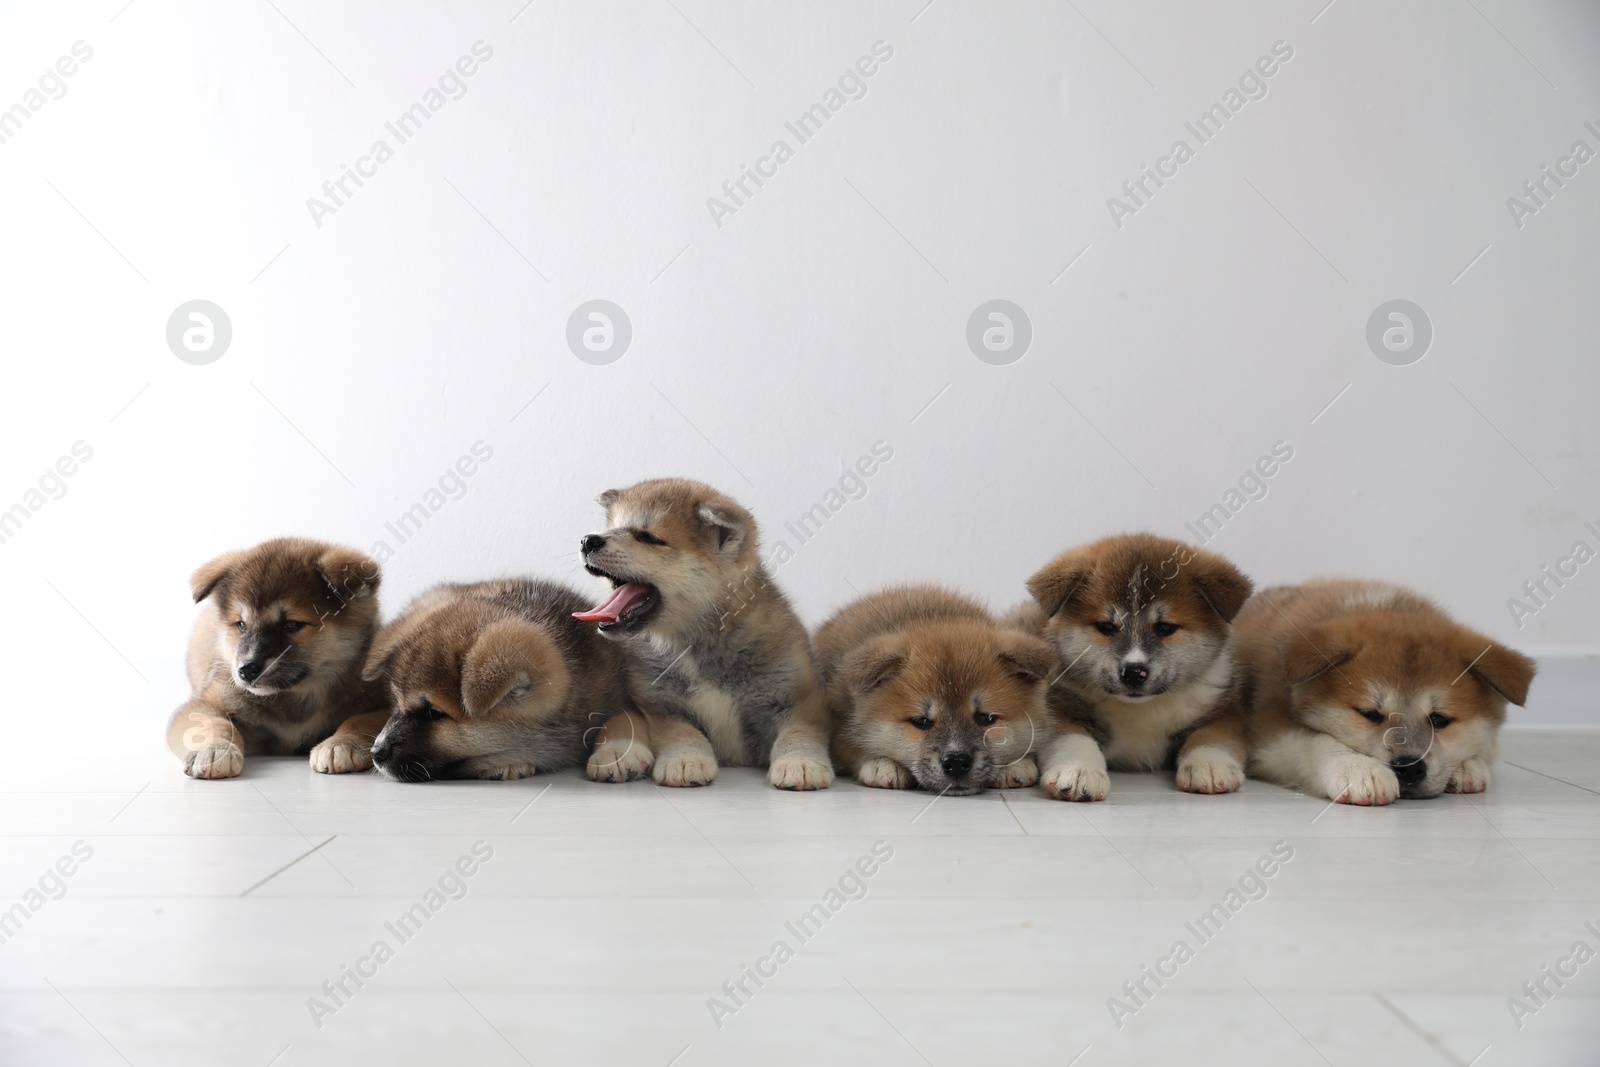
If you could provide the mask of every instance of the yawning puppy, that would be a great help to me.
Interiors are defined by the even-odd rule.
[[[632,698],[648,716],[656,782],[677,786],[705,785],[714,779],[719,762],[769,767],[768,782],[784,789],[818,789],[831,785],[827,710],[820,692],[806,630],[759,560],[757,524],[743,507],[705,484],[666,478],[606,492],[598,499],[607,512],[608,529],[581,539],[585,568],[610,582],[612,589],[598,606],[576,615],[628,647]]]
[[[377,635],[363,676],[387,681],[395,709],[372,746],[372,757],[381,773],[400,781],[460,778],[514,779],[575,766],[583,761],[602,721],[625,711],[627,704],[621,652],[571,617],[588,603],[579,593],[557,583],[530,579],[506,579],[467,584],[443,584],[424,593]],[[632,761],[615,768],[626,777],[637,777],[648,764],[648,748],[641,744]]]
[[[956,795],[1035,784],[1040,776],[1032,751],[1047,733],[1045,690],[1057,664],[1053,648],[1042,639],[1001,627],[978,602],[937,587],[913,586],[879,592],[848,605],[818,630],[814,647],[833,722],[835,760],[864,785],[886,788],[918,788]]]
[[[1049,697],[1055,733],[1040,755],[1042,782],[1059,799],[1101,800],[1109,790],[1108,766],[1120,770],[1155,770],[1175,765],[1177,786],[1192,793],[1225,793],[1240,788],[1246,756],[1243,721],[1235,696],[1229,624],[1252,591],[1250,580],[1219,555],[1146,533],[1112,537],[1066,552],[1041,569],[1027,584],[1034,601],[1015,611],[1008,621],[1053,642],[1064,668]]]
[[[312,770],[335,773],[364,770],[370,763],[367,747],[386,716],[383,690],[362,681],[360,667],[378,623],[379,565],[356,550],[309,539],[282,538],[221,556],[200,567],[190,581],[195,602],[211,601],[192,631],[186,662],[193,695],[169,720],[168,744],[192,778],[228,778],[240,774],[246,754],[286,755],[309,753]]]
[[[1320,797],[1356,805],[1387,805],[1398,797],[1430,798],[1445,791],[1471,793],[1486,790],[1507,703],[1523,706],[1536,669],[1532,660],[1458,624],[1424,597],[1396,585],[1348,580],[1327,580],[1261,591],[1245,606],[1236,623],[1237,651],[1250,730],[1251,774]]]

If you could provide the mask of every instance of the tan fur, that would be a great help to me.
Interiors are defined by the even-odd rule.
[[[361,664],[378,624],[379,566],[354,549],[307,539],[284,538],[220,556],[198,568],[190,582],[195,602],[211,601],[192,631],[186,662],[193,695],[169,719],[167,743],[192,778],[225,778],[240,774],[247,754],[308,754],[313,771],[337,773],[365,770],[371,738],[385,716],[383,690],[360,679]],[[267,665],[253,684],[238,672],[243,662]]]
[[[616,587],[629,583],[651,586],[657,597],[637,621],[609,627],[606,634],[630,647],[631,696],[649,720],[657,783],[702,785],[714,778],[717,762],[769,767],[768,782],[782,789],[817,789],[832,783],[832,769],[827,756],[828,722],[806,631],[760,562],[758,524],[743,506],[706,485],[682,479],[661,479],[602,494],[608,528],[586,540],[585,563],[592,573],[606,575]]]
[[[1443,792],[1478,792],[1486,788],[1507,703],[1524,704],[1536,667],[1530,659],[1454,622],[1432,602],[1400,586],[1353,580],[1325,580],[1261,591],[1247,604],[1236,622],[1236,645],[1248,722],[1251,775],[1346,804],[1385,805],[1402,796],[1431,797]],[[1403,785],[1395,766],[1420,777]]]
[[[1033,752],[1048,730],[1044,694],[1049,678],[1058,670],[1054,648],[1040,638],[1001,628],[980,603],[932,585],[890,589],[862,598],[842,610],[816,631],[815,648],[833,722],[834,761],[863,784],[888,788],[922,788],[956,795],[1035,784],[1039,775]]]
[[[1178,788],[1197,793],[1232,792],[1242,784],[1246,754],[1243,723],[1234,693],[1234,673],[1230,651],[1230,622],[1250,593],[1251,582],[1222,556],[1169,539],[1136,533],[1107,538],[1063,553],[1035,574],[1027,585],[1034,599],[1008,612],[1006,624],[1053,642],[1063,667],[1049,695],[1053,733],[1040,754],[1042,781],[1053,797],[1097,801],[1109,792],[1108,768],[1145,771],[1174,766]],[[1131,693],[1117,679],[1130,664],[1146,669],[1151,687]]]

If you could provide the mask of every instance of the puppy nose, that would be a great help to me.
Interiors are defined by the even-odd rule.
[[[371,755],[374,761],[378,763],[385,763],[394,755],[394,749],[392,743],[387,740],[383,740],[372,747],[371,751]]]
[[[952,778],[960,778],[969,772],[974,762],[973,757],[970,753],[962,752],[946,753],[941,759],[941,766],[946,775]]]
[[[580,542],[581,551],[586,555],[596,551],[604,546],[606,542],[606,537],[596,534],[588,534],[583,537]]]
[[[1408,755],[1402,755],[1394,758],[1389,765],[1402,785],[1414,785],[1423,780],[1427,775],[1427,766],[1424,760],[1420,757]]]
[[[252,682],[260,676],[265,666],[259,661],[250,661],[238,666],[238,674],[247,683]]]
[[[1120,676],[1122,683],[1131,688],[1136,688],[1142,686],[1149,676],[1148,667],[1141,663],[1127,663],[1122,666]]]

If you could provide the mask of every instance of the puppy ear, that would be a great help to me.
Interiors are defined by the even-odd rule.
[[[1196,553],[1188,565],[1192,581],[1201,596],[1225,622],[1231,623],[1253,591],[1253,582],[1227,559],[1214,553],[1202,551]]]
[[[725,506],[713,504],[704,504],[697,510],[697,517],[710,528],[715,538],[717,549],[730,555],[736,555],[747,538],[751,521],[749,517]]]
[[[613,488],[605,491],[598,496],[597,501],[608,513],[612,506],[620,499],[623,494],[623,490]]]
[[[225,579],[246,553],[239,551],[232,551],[219,556],[202,565],[191,577],[191,590],[194,602],[198,603],[210,596],[218,584]]]
[[[1315,627],[1307,632],[1296,632],[1280,647],[1288,684],[1298,685],[1312,680],[1330,670],[1336,669],[1355,657],[1360,650],[1360,644],[1333,632],[1328,627]]]
[[[1093,573],[1092,564],[1076,553],[1069,552],[1057,557],[1028,580],[1026,587],[1048,619],[1053,617],[1085,591]]]
[[[315,562],[318,573],[333,594],[344,604],[376,594],[381,578],[379,565],[363,553],[349,547],[334,545],[322,552]]]
[[[508,698],[519,700],[536,691],[547,706],[559,705],[569,686],[569,678],[559,651],[542,630],[526,620],[500,620],[483,628],[463,659],[461,673],[462,708],[470,718],[478,718]]]
[[[1525,706],[1528,692],[1537,669],[1535,662],[1525,655],[1468,630],[1463,636],[1462,649],[1464,667],[1476,678],[1510,703],[1519,707]]]
[[[999,657],[1002,663],[1013,675],[1026,684],[1051,680],[1058,668],[1058,656],[1054,646],[1042,639],[1019,632],[1002,630],[999,637],[1000,650]]]
[[[387,673],[402,643],[403,632],[400,626],[391,624],[379,631],[369,647],[360,676],[365,681],[376,681]]]
[[[884,636],[870,641],[854,650],[842,662],[839,673],[841,679],[853,693],[864,694],[882,686],[898,674],[905,667],[907,660],[902,641],[892,636]]]

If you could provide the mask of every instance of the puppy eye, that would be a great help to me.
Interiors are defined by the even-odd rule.
[[[435,708],[429,708],[429,717],[431,721],[438,721],[449,717],[445,713]]]
[[[659,546],[664,546],[667,542],[650,532],[645,530],[635,530],[631,533],[638,542]]]
[[[1095,628],[1102,634],[1108,636],[1115,636],[1119,631],[1119,626],[1112,622],[1106,621],[1102,621],[1095,624]]]
[[[913,726],[919,730],[925,731],[930,729],[933,725],[933,720],[929,717],[925,715],[919,715],[909,719],[908,722]]]
[[[242,619],[237,621],[235,625],[239,632],[245,632],[247,628],[245,623]]]
[[[290,634],[298,632],[304,628],[305,624],[296,620],[286,620],[283,624],[284,631]]]
[[[987,727],[992,725],[999,721],[998,715],[983,711],[977,711],[974,715],[974,720],[977,725]]]
[[[1359,713],[1371,722],[1376,723],[1380,723],[1384,720],[1384,716],[1380,711],[1372,709],[1357,709]]]
[[[1153,629],[1156,634],[1162,637],[1169,637],[1181,628],[1175,624],[1164,621],[1160,621],[1154,624]]]
[[[1443,729],[1451,724],[1455,720],[1448,716],[1437,712],[1429,715],[1428,721],[1431,727],[1436,730]]]

